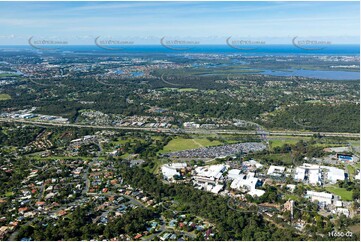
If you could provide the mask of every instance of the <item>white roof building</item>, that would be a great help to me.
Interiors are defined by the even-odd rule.
[[[274,166],[272,164],[268,170],[267,175],[274,176],[281,176],[285,171],[285,167],[281,166]]]
[[[187,164],[185,163],[168,163],[170,164],[163,165],[161,168],[161,169],[164,179],[169,180],[173,179],[174,175],[178,175],[179,177],[180,173],[177,170],[187,167]]]
[[[304,181],[305,177],[305,175],[306,169],[302,167],[297,167],[295,173],[295,180],[300,181]]]
[[[219,185],[215,185],[211,190],[211,192],[217,194],[223,189],[223,185],[217,184]]]
[[[348,209],[346,208],[342,208],[338,207],[336,210],[336,213],[339,214],[343,214],[347,217],[349,217],[350,213]]]
[[[316,201],[326,203],[324,204],[328,205],[332,204],[333,194],[329,193],[323,192],[307,191],[307,195],[311,200],[312,202]]]
[[[321,166],[322,169],[324,169],[328,170],[327,175],[326,174],[327,180],[331,183],[336,183],[340,180],[341,181],[345,180],[345,174],[344,170],[333,167],[325,166]]]
[[[256,196],[260,197],[266,192],[263,190],[257,189],[253,189],[249,192],[248,193],[248,194],[254,197]]]
[[[257,168],[262,168],[263,166],[262,164],[252,159],[251,160],[243,162],[243,165],[250,166],[255,166]]]
[[[343,206],[343,202],[338,200],[339,201],[335,201],[334,204],[336,207],[342,207]]]
[[[242,175],[233,181],[230,186],[232,189],[243,190],[247,190],[249,195],[254,196],[261,196],[263,195],[265,191],[257,189],[256,190],[256,186],[258,182],[258,178],[256,178],[254,177],[254,173],[250,173],[247,175]]]
[[[308,169],[308,179],[309,183],[313,185],[317,185],[321,183],[321,174],[319,169]]]
[[[286,187],[288,189],[293,193],[296,187],[296,185],[292,184],[287,184]]]
[[[332,151],[330,152],[343,153],[341,152],[346,152],[350,151],[350,148],[348,147],[330,147],[327,149],[326,147],[326,149]]]
[[[161,169],[164,179],[168,180],[173,179],[174,175],[180,175],[180,173],[175,169],[169,167],[165,165],[166,166],[162,166]]]
[[[241,170],[237,169],[232,169],[228,171],[228,173],[227,177],[233,180],[239,178],[239,177],[243,175],[241,175]]]
[[[187,167],[187,164],[185,163],[172,163],[168,164],[169,169],[170,168],[177,169],[181,169]]]
[[[223,172],[225,172],[227,168],[225,165],[210,165],[212,166],[198,167],[195,170],[195,171],[198,177],[208,178],[213,179],[220,179],[222,176]]]
[[[296,168],[295,176],[295,180],[303,182],[307,181],[305,180],[307,179],[309,183],[313,185],[317,185],[321,183],[321,176],[320,167],[321,166],[312,164],[304,163],[303,165]]]

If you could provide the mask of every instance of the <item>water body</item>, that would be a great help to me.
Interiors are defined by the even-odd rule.
[[[144,75],[144,73],[142,72],[133,72],[131,73],[133,77],[140,77]]]
[[[291,44],[289,45],[284,44],[276,45],[268,45],[254,46],[256,49],[245,50],[241,50],[233,48],[225,44],[223,45],[201,45],[191,46],[182,50],[175,50],[166,48],[160,44],[158,45],[147,45],[119,46],[123,49],[115,50],[104,50],[95,45],[81,45],[73,46],[69,45],[59,46],[51,46],[57,50],[52,50],[51,52],[74,53],[92,54],[103,53],[113,54],[117,53],[130,54],[152,54],[150,53],[160,54],[164,53],[168,54],[172,53],[177,54],[187,53],[202,54],[234,54],[262,56],[269,55],[344,55],[360,55],[360,49],[359,45],[351,44],[353,45],[330,45],[318,50],[307,50],[299,48]],[[30,46],[17,46],[15,45],[11,46],[0,46],[0,50],[15,51],[26,50],[46,53],[51,51],[45,50],[40,51]],[[115,49],[118,46],[114,46]]]
[[[296,76],[312,78],[326,79],[335,80],[359,80],[360,78],[360,74],[359,72],[337,71],[329,71],[313,70],[295,69],[291,69],[287,71],[281,71],[263,70],[260,74],[270,75],[275,76]]]

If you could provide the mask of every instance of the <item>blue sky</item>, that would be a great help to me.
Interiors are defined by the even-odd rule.
[[[58,39],[67,41],[71,44],[92,44],[96,36],[133,41],[140,44],[147,43],[159,43],[159,38],[167,36],[198,40],[202,43],[224,43],[224,39],[230,36],[266,41],[268,43],[288,43],[294,36],[330,41],[334,43],[359,43],[360,29],[360,2],[354,2],[0,2],[0,44],[26,44],[29,37]]]

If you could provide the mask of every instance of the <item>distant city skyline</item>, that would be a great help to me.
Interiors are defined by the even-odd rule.
[[[200,44],[225,44],[226,38],[231,37],[246,40],[264,41],[268,44],[291,44],[292,38],[296,37],[313,40],[329,41],[333,44],[359,44],[360,28],[360,2],[353,2],[0,2],[0,45],[27,45],[31,36],[38,39],[49,39],[67,41],[69,45],[92,45],[95,37],[125,41],[132,41],[136,44],[159,44],[159,39],[165,36],[170,38],[199,41]]]

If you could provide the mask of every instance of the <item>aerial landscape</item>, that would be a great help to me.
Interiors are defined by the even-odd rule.
[[[0,2],[0,241],[124,241],[205,241],[210,240],[231,241],[360,241],[360,1],[282,2],[275,1],[233,2],[143,2],[139,1],[89,2]]]

